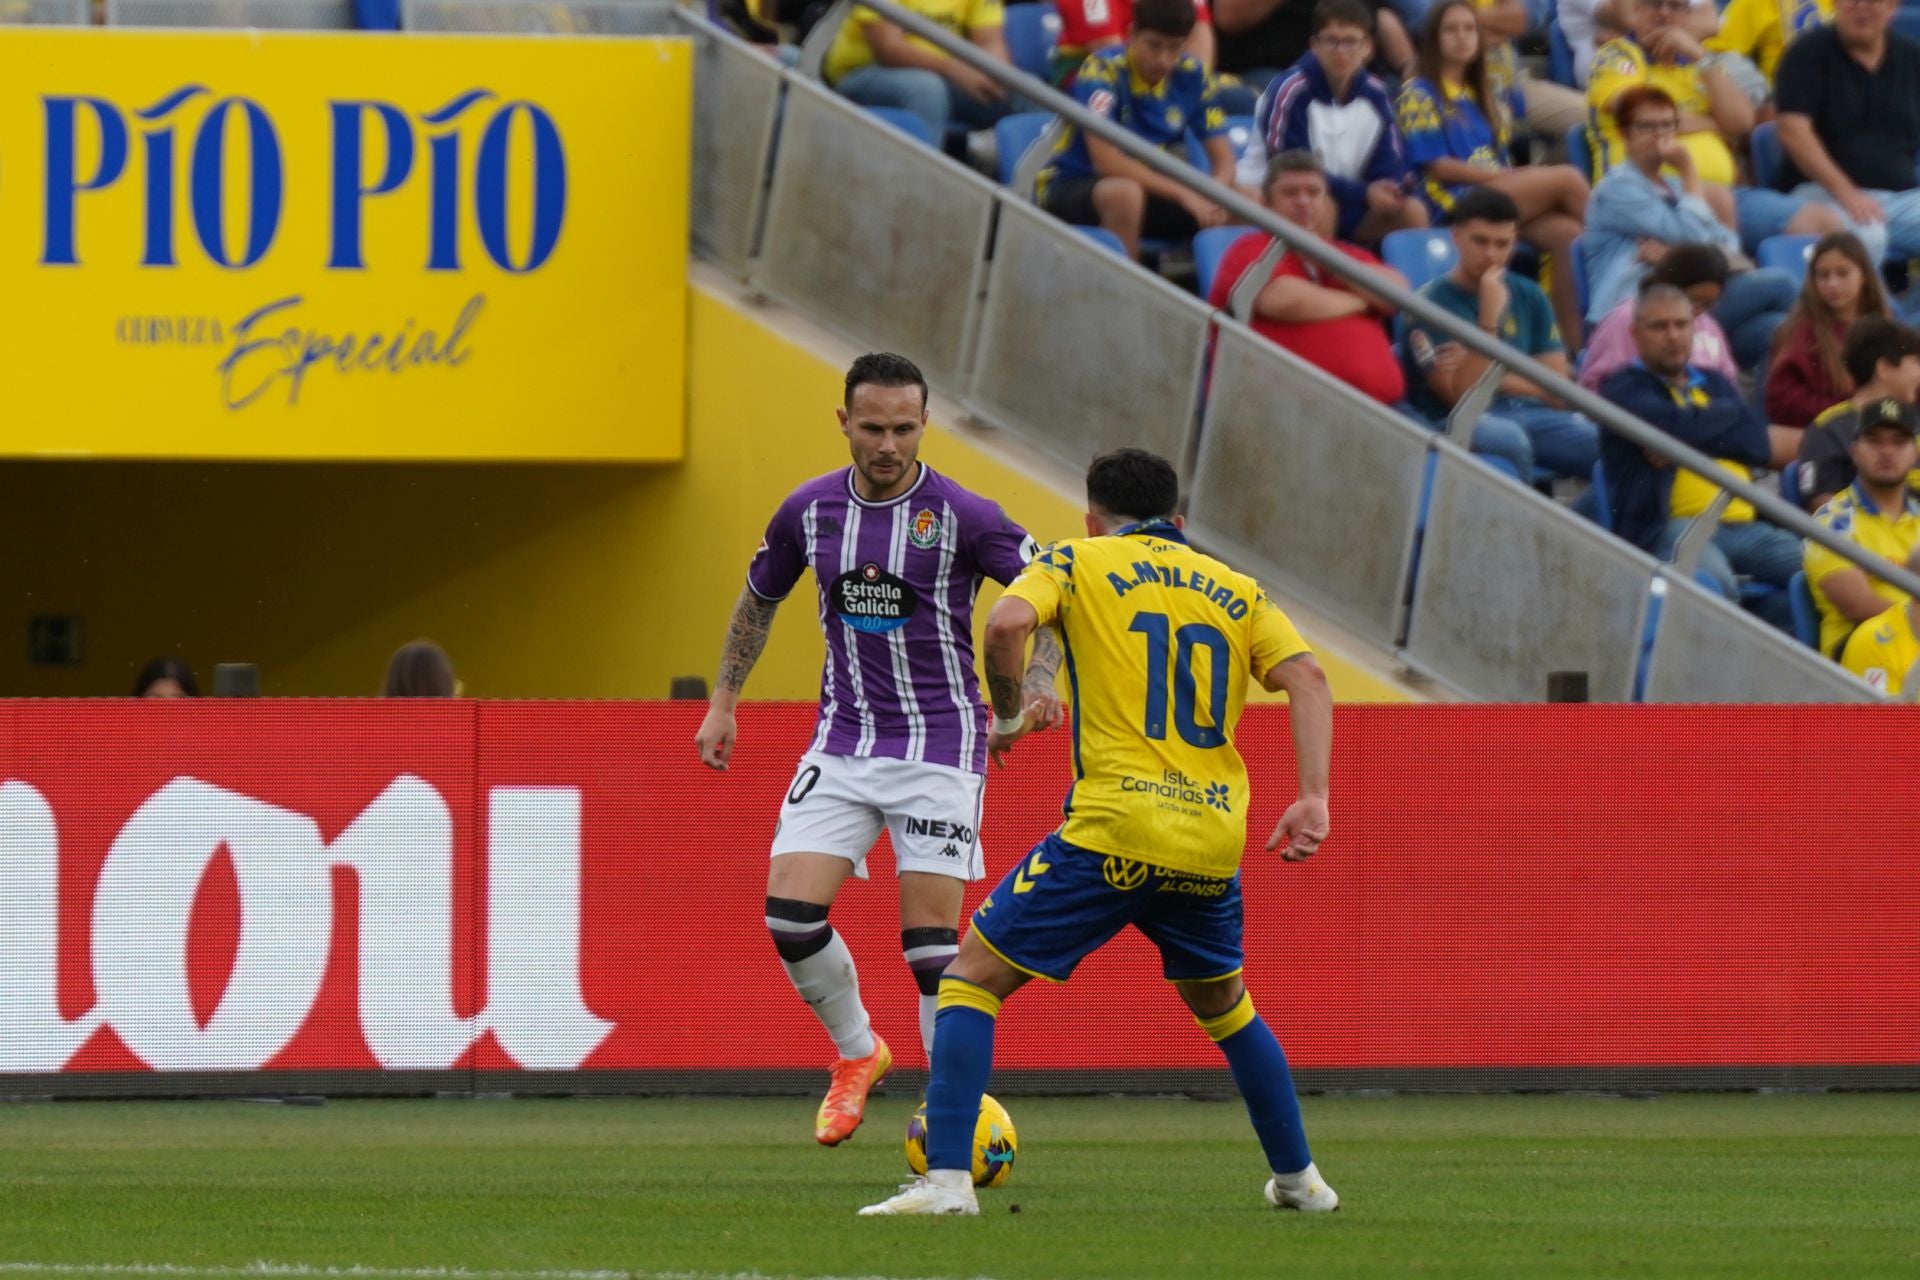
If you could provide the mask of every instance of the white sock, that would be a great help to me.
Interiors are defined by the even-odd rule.
[[[1285,1190],[1304,1190],[1323,1180],[1315,1164],[1311,1162],[1305,1169],[1292,1173],[1274,1173],[1277,1186]]]
[[[781,961],[796,989],[812,1008],[833,1040],[842,1058],[864,1058],[875,1052],[876,1043],[871,1031],[869,1018],[860,998],[857,974],[851,953],[836,930],[828,944],[816,953],[799,962]]]
[[[972,1190],[972,1176],[970,1170],[946,1169],[931,1169],[926,1176],[931,1184],[950,1190]]]
[[[920,995],[919,1000],[919,1021],[923,1045],[929,1070],[933,1061],[933,1049],[938,1007],[938,994],[933,995]]]

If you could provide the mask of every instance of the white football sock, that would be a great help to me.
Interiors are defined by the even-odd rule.
[[[834,1041],[842,1058],[863,1058],[875,1053],[876,1043],[861,999],[854,961],[842,937],[835,931],[827,945],[802,961],[781,961],[796,989],[809,1004]]]
[[[919,1017],[921,1036],[929,1070],[933,1061],[933,1047],[938,1008],[938,994],[933,995],[920,995],[919,1000]]]

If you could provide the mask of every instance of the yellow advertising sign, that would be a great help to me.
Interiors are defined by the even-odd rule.
[[[0,291],[0,454],[311,459],[679,459],[683,454],[691,61],[686,41],[0,28]]]

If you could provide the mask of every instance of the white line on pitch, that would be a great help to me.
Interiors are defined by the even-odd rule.
[[[274,1280],[280,1278],[324,1280],[912,1280],[908,1278],[873,1276],[798,1276],[792,1273],[772,1275],[755,1271],[733,1272],[526,1269],[522,1270],[486,1270],[451,1267],[402,1268],[359,1265],[333,1266],[262,1261],[240,1266],[200,1266],[164,1263],[150,1264],[99,1264],[0,1262],[0,1274],[35,1274],[84,1276],[175,1277],[189,1280],[229,1278],[236,1280]]]

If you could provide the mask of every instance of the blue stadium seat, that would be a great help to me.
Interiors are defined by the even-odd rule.
[[[1790,598],[1794,631],[1797,639],[1806,646],[1818,650],[1820,638],[1820,621],[1818,609],[1806,573],[1802,571],[1794,575],[1787,588]]]
[[[1613,521],[1610,503],[1610,492],[1607,485],[1603,464],[1597,460],[1592,470],[1591,487],[1591,495],[1593,499],[1591,514],[1596,523],[1609,532],[1613,532]]]
[[[1590,180],[1596,180],[1598,176],[1594,171],[1594,161],[1586,126],[1583,122],[1570,127],[1566,136],[1569,164],[1587,176]]]
[[[1124,244],[1117,235],[1100,227],[1078,226],[1074,229],[1094,242],[1124,257],[1126,253]]]
[[[994,129],[998,154],[998,176],[1002,185],[1009,185],[1013,180],[1015,170],[1022,155],[1037,140],[1054,118],[1049,112],[1028,112],[1007,116],[996,123]]]
[[[1754,186],[1771,189],[1775,186],[1784,163],[1784,154],[1774,122],[1768,121],[1755,127],[1749,139]]]
[[[1755,263],[1760,267],[1786,270],[1798,280],[1805,278],[1811,251],[1818,238],[1810,235],[1782,236],[1768,237],[1759,245]]]
[[[1259,234],[1244,227],[1211,227],[1199,232],[1193,240],[1193,256],[1198,282],[1198,291],[1203,300],[1210,298],[1220,262],[1229,248],[1244,235]]]
[[[1920,6],[1904,4],[1895,13],[1891,31],[1896,34],[1904,36],[1911,40],[1920,40]]]
[[[1802,464],[1796,460],[1786,464],[1780,475],[1780,495],[1782,499],[1797,508],[1802,507],[1803,495],[1800,483]]]
[[[1052,60],[1056,51],[1062,24],[1056,7],[1051,3],[1027,3],[1006,6],[1004,34],[1011,60],[1015,67],[1043,81],[1049,81]]]
[[[1555,83],[1577,89],[1572,48],[1556,15],[1548,27],[1549,78]]]
[[[1381,255],[1387,265],[1401,272],[1415,290],[1450,270],[1458,258],[1449,231],[1438,228],[1397,230],[1384,238]]]
[[[868,106],[866,111],[928,146],[937,145],[928,132],[925,123],[916,113],[900,108],[876,106]]]

